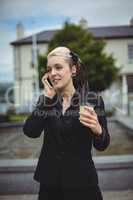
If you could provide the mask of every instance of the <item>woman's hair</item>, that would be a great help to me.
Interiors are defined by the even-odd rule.
[[[79,58],[78,54],[77,54],[69,49],[70,48],[64,47],[58,47],[54,49],[48,53],[47,58],[47,59],[52,56],[61,56],[69,62],[70,62],[70,66],[71,68],[74,64],[76,67],[76,75],[72,77],[73,79],[73,83],[75,88],[80,92],[83,90],[86,90],[88,86],[87,82],[85,80],[85,73],[83,63],[82,63],[80,58]]]

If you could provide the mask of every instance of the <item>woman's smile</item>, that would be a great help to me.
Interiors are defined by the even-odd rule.
[[[56,84],[54,85],[58,84],[61,79],[54,79],[52,80],[53,84]]]

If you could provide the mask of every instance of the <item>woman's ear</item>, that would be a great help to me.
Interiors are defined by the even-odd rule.
[[[72,68],[72,77],[76,76],[77,68],[76,70],[76,65],[73,65]]]

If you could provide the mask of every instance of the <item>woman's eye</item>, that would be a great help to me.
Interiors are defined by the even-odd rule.
[[[47,73],[52,71],[51,70],[49,67],[47,70]]]
[[[62,66],[56,66],[56,70],[58,70],[62,69]]]

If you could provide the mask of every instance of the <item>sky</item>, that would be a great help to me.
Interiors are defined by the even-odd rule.
[[[67,20],[74,23],[78,23],[81,18],[85,18],[88,22],[88,26],[92,27],[107,26],[128,25],[132,17],[133,19],[133,0],[77,0],[79,1],[73,0],[38,0],[0,0],[0,82],[9,82],[14,80],[14,69],[13,50],[10,42],[16,40],[16,27],[17,23],[21,22],[25,29],[25,37],[33,33],[36,33],[40,31],[61,28],[64,22]]]

